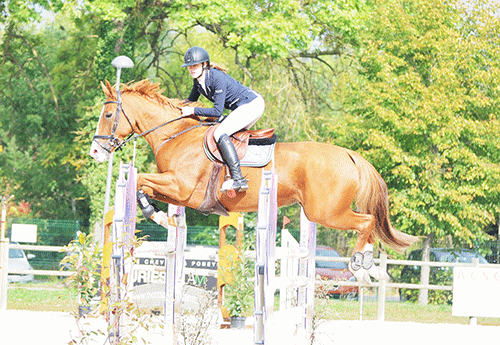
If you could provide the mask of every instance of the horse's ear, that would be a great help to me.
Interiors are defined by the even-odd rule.
[[[112,97],[113,93],[112,92],[112,87],[109,81],[107,80],[105,80],[105,84],[101,81],[100,83],[103,91],[107,97]]]

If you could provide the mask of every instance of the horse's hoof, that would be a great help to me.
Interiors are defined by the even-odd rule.
[[[359,252],[355,252],[352,256],[349,263],[349,267],[354,271],[357,271],[363,267],[363,253]]]
[[[372,282],[370,276],[367,270],[360,268],[362,269],[357,269],[353,268],[352,263],[353,262],[350,262],[348,267],[350,272],[351,272],[359,283],[372,285]]]
[[[381,268],[374,265],[367,270],[370,276],[377,280],[381,281],[382,280],[389,280],[389,278],[388,274],[384,271],[380,269]]]
[[[149,219],[155,213],[155,209],[149,196],[142,191],[142,189],[141,189],[137,191],[137,201],[142,212],[145,218]]]

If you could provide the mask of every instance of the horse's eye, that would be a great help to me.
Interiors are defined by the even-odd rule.
[[[108,112],[104,114],[107,119],[108,117],[108,119],[112,117],[113,113],[112,112]]]

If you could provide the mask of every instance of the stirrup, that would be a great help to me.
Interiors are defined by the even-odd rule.
[[[246,179],[238,180],[229,179],[225,181],[224,182],[221,187],[221,191],[222,193],[226,193],[228,191],[233,190],[237,192],[240,191],[242,192],[248,190],[249,188],[248,184]]]

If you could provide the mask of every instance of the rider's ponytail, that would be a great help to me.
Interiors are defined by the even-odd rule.
[[[217,69],[225,73],[227,73],[227,69],[224,68],[218,64],[211,62],[209,67]]]

